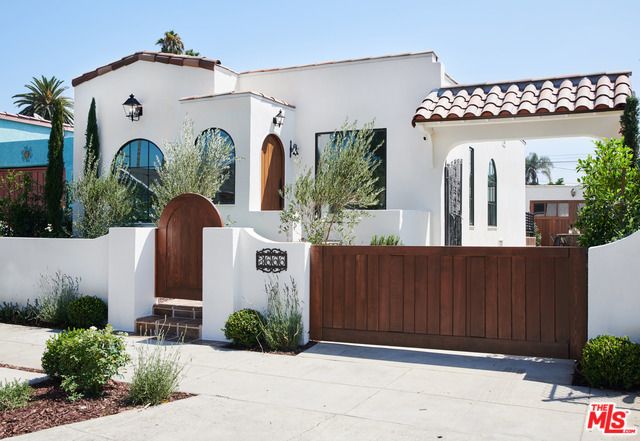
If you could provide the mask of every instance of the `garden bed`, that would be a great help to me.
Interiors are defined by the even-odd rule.
[[[0,439],[25,434],[50,428],[115,414],[131,409],[145,407],[143,406],[135,406],[128,403],[129,384],[111,380],[105,387],[103,395],[93,398],[85,398],[74,401],[69,401],[66,393],[61,390],[53,380],[47,380],[33,385],[33,394],[29,403],[26,407],[0,412]],[[172,394],[170,401],[180,400],[193,395],[179,392]]]

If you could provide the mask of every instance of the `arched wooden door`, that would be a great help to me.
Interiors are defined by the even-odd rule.
[[[162,212],[156,232],[156,261],[155,276],[156,282],[155,293],[156,297],[185,299],[192,300],[202,300],[202,260],[203,248],[202,244],[203,228],[208,227],[222,227],[223,223],[220,214],[211,200],[199,194],[188,193],[178,196],[170,201]]]
[[[284,150],[280,139],[274,135],[270,135],[265,138],[262,146],[261,163],[261,210],[282,210],[284,207],[284,202],[280,192],[284,190]]]

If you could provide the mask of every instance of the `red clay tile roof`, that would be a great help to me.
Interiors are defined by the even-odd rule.
[[[624,108],[627,97],[632,94],[630,78],[632,72],[620,72],[549,78],[488,84],[448,86],[432,91],[423,101],[416,111],[411,124],[424,122],[512,117],[619,110]]]
[[[7,112],[0,112],[0,120],[4,120],[17,122],[27,124],[40,126],[47,127],[51,127],[51,122],[43,118],[39,117],[35,117],[18,114],[15,114]],[[73,125],[65,124],[63,126],[65,131],[74,131]]]
[[[72,84],[74,87],[96,77],[128,65],[138,61],[155,62],[180,66],[196,67],[210,70],[214,70],[215,66],[220,64],[220,61],[206,58],[157,52],[141,51],[125,57],[117,61],[98,68],[73,79]]]

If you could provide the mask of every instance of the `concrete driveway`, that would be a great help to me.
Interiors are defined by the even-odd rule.
[[[179,350],[186,367],[181,389],[199,396],[152,408],[129,411],[121,414],[52,429],[16,438],[27,440],[196,440],[392,440],[522,440],[600,440],[601,434],[584,430],[586,412],[589,402],[613,401],[629,411],[628,419],[633,427],[640,427],[640,398],[636,395],[626,395],[570,386],[572,367],[571,361],[492,355],[320,343],[297,357],[228,350],[216,345],[192,344],[176,346],[170,350]],[[45,329],[0,325],[0,362],[27,367],[38,367],[44,343],[52,333]],[[132,352],[146,340],[131,336],[127,341]]]

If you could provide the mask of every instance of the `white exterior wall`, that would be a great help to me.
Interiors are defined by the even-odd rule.
[[[264,312],[267,307],[267,295],[264,284],[272,277],[277,277],[281,284],[286,283],[290,284],[290,278],[294,279],[297,285],[303,316],[304,335],[303,344],[309,341],[310,287],[309,244],[298,242],[274,242],[260,236],[251,228],[204,228],[203,233],[203,313],[202,339],[224,341],[225,339],[222,329],[229,315],[235,311],[245,308],[251,308]],[[277,248],[287,252],[288,258],[287,270],[274,275],[265,274],[256,269],[256,251],[265,248]]]
[[[640,231],[619,241],[604,245],[590,248],[588,258],[588,337],[593,338],[599,335],[608,334],[618,336],[628,336],[636,342],[640,343],[640,320],[637,315],[640,310],[640,297],[638,287],[637,272],[640,267]]]
[[[583,192],[580,185],[526,185],[526,206],[528,211],[531,201],[567,201],[574,200],[578,201],[583,200]]]
[[[177,66],[168,64],[139,61],[101,76],[74,87],[75,125],[78,129],[78,133],[74,140],[74,177],[81,176],[84,163],[84,146],[88,112],[92,98],[96,99],[96,111],[101,147],[101,163],[103,171],[109,167],[119,149],[128,141],[138,138],[148,139],[161,148],[165,141],[174,141],[184,119],[178,99],[188,96],[214,93],[214,72],[200,68]],[[122,104],[132,92],[143,106],[143,114],[139,121],[133,122],[125,117]]]
[[[323,132],[331,132],[340,128],[347,119],[362,124],[375,120],[375,128],[387,128],[387,209],[429,210],[434,200],[439,200],[439,196],[432,198],[433,189],[426,186],[425,175],[431,172],[431,155],[422,139],[421,133],[411,127],[410,122],[417,104],[423,99],[426,91],[440,87],[444,68],[431,53],[420,55],[378,59],[260,72],[239,74],[238,91],[257,90],[265,94],[277,97],[295,105],[297,109],[295,133],[302,163],[313,168],[315,163],[315,134]]]
[[[447,162],[457,159],[462,159],[462,246],[526,246],[525,215],[526,210],[525,203],[524,162],[525,147],[521,141],[504,141],[502,142],[485,142],[459,145],[452,150],[447,157]],[[488,178],[489,162],[493,159],[495,163],[497,180],[497,226],[488,226]],[[474,147],[474,207],[474,225],[470,225],[470,154],[469,147]]]
[[[32,303],[45,294],[41,285],[41,275],[52,275],[58,271],[67,275],[80,278],[80,292],[85,295],[96,296],[107,301],[108,242],[107,235],[96,239],[7,238],[0,238],[0,302],[15,302],[24,305],[28,300]]]

